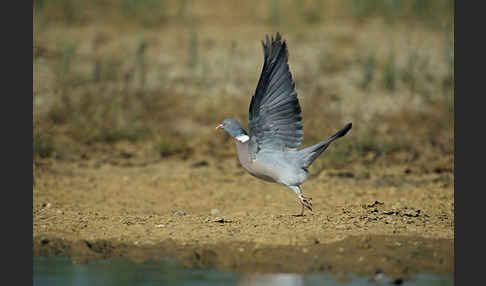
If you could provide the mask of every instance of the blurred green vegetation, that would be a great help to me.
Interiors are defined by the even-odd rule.
[[[305,96],[304,116],[306,132],[304,145],[323,139],[349,120],[338,110],[345,107],[345,95],[327,91],[317,92],[327,86],[313,81],[338,75],[346,82],[328,81],[337,85],[357,86],[360,94],[372,100],[375,93],[383,93],[398,98],[410,95],[410,101],[417,97],[426,102],[418,109],[405,105],[399,112],[375,115],[364,128],[359,119],[366,117],[366,110],[354,116],[353,130],[324,157],[322,164],[341,166],[351,161],[409,151],[415,158],[426,149],[445,154],[453,154],[454,18],[454,2],[449,0],[361,0],[327,1],[306,0],[292,1],[246,1],[237,5],[222,0],[203,3],[194,1],[114,0],[36,0],[34,8],[34,83],[42,86],[47,68],[54,79],[50,89],[34,88],[34,96],[49,99],[46,110],[34,105],[34,156],[52,157],[64,145],[55,143],[59,136],[69,137],[74,143],[89,146],[95,143],[112,144],[120,141],[135,142],[148,142],[154,146],[154,152],[162,157],[192,153],[195,145],[189,138],[206,146],[217,144],[231,146],[231,140],[215,141],[215,135],[199,132],[232,115],[246,125],[248,103],[258,75],[232,75],[235,61],[245,63],[250,56],[261,63],[262,54],[252,54],[233,43],[221,51],[224,65],[213,64],[219,54],[208,55],[217,40],[240,37],[225,30],[225,26],[258,26],[269,35],[273,30],[289,31],[283,36],[292,35],[290,64],[300,96]],[[384,57],[374,50],[357,53],[354,60],[323,54],[317,72],[301,70],[297,77],[292,66],[298,66],[297,43],[302,47],[321,36],[319,28],[339,27],[338,20],[353,23],[356,30],[330,39],[342,42],[344,47],[355,42],[362,30],[357,29],[366,22],[380,21],[383,31],[389,35],[389,41],[374,44],[387,50]],[[401,23],[417,25],[440,36],[442,63],[432,63],[418,48],[395,47],[391,43],[394,36],[393,29]],[[251,86],[246,97],[228,97],[232,90],[226,86],[217,98],[207,99],[219,85]],[[197,98],[165,86],[197,87]],[[172,67],[161,56],[173,57],[180,49],[182,55]],[[177,122],[183,119],[191,120],[194,126],[183,132]],[[146,30],[160,33],[160,41],[145,35]],[[446,76],[436,73],[438,64],[447,66]],[[178,38],[180,46],[170,46],[166,37]],[[88,31],[87,27],[94,27],[89,36],[81,37],[77,31]],[[175,76],[172,68],[180,68],[183,75]],[[99,33],[95,27],[115,27]],[[59,26],[68,29],[64,34],[58,33]],[[109,44],[118,46],[104,53]],[[321,120],[323,113],[327,124],[324,128]],[[48,42],[45,37],[57,39],[55,43]],[[345,71],[356,72],[355,76],[348,76]],[[222,70],[219,75],[213,70]],[[127,38],[133,39],[126,45]]]
[[[267,10],[267,22],[273,25],[282,25],[292,23],[317,24],[332,17],[351,17],[357,20],[362,20],[373,17],[381,17],[389,24],[402,20],[418,21],[434,26],[441,26],[445,23],[452,23],[454,14],[454,0],[345,0],[341,1],[331,0],[326,1],[312,0],[281,1],[271,0],[264,1],[249,1],[245,4],[224,3],[224,1],[208,1],[201,5],[209,5],[216,12],[223,10],[232,12],[217,16],[222,17],[231,17],[242,12],[251,15],[256,9]],[[110,0],[88,0],[84,1],[68,0],[35,0],[34,15],[45,23],[59,23],[73,25],[98,22],[106,23],[112,21],[116,23],[132,21],[143,26],[154,27],[173,21],[184,19],[191,20],[187,15],[193,5],[194,0],[124,0],[120,1]]]

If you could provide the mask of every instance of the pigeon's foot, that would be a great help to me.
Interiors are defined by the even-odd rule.
[[[310,202],[312,199],[313,198],[304,197],[303,195],[299,195],[299,202],[300,202],[302,206],[302,210],[300,216],[304,216],[303,215],[305,208],[310,209],[308,210],[312,211],[312,203]]]

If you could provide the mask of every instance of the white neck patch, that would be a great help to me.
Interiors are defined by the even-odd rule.
[[[235,139],[243,143],[249,140],[249,136],[244,134],[241,135],[237,136],[236,135]]]

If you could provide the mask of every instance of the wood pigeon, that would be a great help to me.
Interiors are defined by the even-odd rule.
[[[351,129],[353,124],[349,123],[336,133],[328,138],[312,146],[299,150],[303,137],[303,129],[301,111],[293,79],[288,66],[288,53],[286,43],[277,31],[275,39],[266,36],[266,41],[262,42],[264,54],[264,65],[255,92],[251,100],[249,110],[249,134],[241,127],[237,120],[231,118],[225,119],[215,128],[225,130],[235,141],[239,160],[242,166],[252,175],[263,180],[282,184],[295,192],[302,207],[301,217],[305,208],[312,210],[311,198],[304,197],[300,185],[308,178],[308,168],[312,163],[334,140],[343,136]]]

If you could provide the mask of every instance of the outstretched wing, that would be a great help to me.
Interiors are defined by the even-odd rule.
[[[276,38],[270,40],[266,35],[266,42],[262,41],[264,53],[264,63],[261,75],[254,94],[251,100],[249,111],[249,121],[250,141],[249,151],[255,154],[261,149],[282,150],[296,149],[301,146],[303,135],[303,127],[302,123],[301,110],[295,89],[295,85],[288,67],[288,53],[285,41],[282,41],[280,34],[276,33]]]

